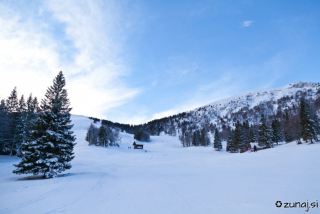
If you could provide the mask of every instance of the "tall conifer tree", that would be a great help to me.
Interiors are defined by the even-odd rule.
[[[109,147],[108,146],[109,137],[111,130],[108,129],[105,125],[101,125],[99,129],[98,136],[98,142],[105,147]]]
[[[201,142],[201,135],[200,130],[197,130],[196,133],[196,142],[197,146],[199,146]]]
[[[268,124],[264,114],[261,115],[261,116],[259,128],[259,143],[258,141],[259,146],[265,146],[272,147],[272,131]]]
[[[235,152],[234,143],[235,142],[234,135],[234,130],[230,130],[227,141],[227,146],[226,151],[233,153]]]
[[[234,137],[234,147],[235,151],[237,151],[242,148],[242,145],[244,141],[244,136],[241,123],[238,120],[235,126]]]
[[[195,130],[193,133],[192,144],[193,146],[197,146],[197,135]]]
[[[311,112],[310,105],[302,98],[300,102],[300,118],[301,132],[302,138],[306,141],[310,140],[311,142],[312,144],[313,142],[313,140],[317,140],[317,126],[316,119],[317,121],[317,116]]]
[[[15,140],[16,144],[15,146],[18,154],[20,154],[21,150],[21,145],[23,141],[25,138],[27,130],[27,121],[28,117],[27,112],[27,106],[24,99],[24,95],[22,95],[19,101],[18,113],[17,114],[16,132],[16,136]]]
[[[16,86],[12,91],[10,95],[7,99],[6,102],[6,106],[7,110],[9,113],[16,112],[18,111],[19,107],[19,103],[17,93],[17,91]]]
[[[0,147],[1,151],[4,151],[9,144],[10,142],[10,119],[7,111],[6,104],[5,100],[3,98],[0,103]]]
[[[219,151],[222,149],[221,139],[220,134],[218,129],[216,127],[215,131],[214,140],[214,148]]]
[[[21,162],[14,166],[18,167],[13,172],[17,174],[35,174],[33,175],[43,174],[45,178],[51,178],[71,167],[70,161],[74,158],[73,154],[73,150],[75,138],[71,129],[74,125],[71,125],[70,112],[71,110],[69,101],[65,87],[66,82],[63,73],[61,71],[53,81],[53,86],[49,87],[46,92],[45,97],[42,101],[41,110],[37,119],[33,123],[31,129],[32,134],[28,140],[22,144],[22,153],[23,153]]]
[[[206,146],[206,132],[204,128],[201,130],[201,135],[200,142],[202,146]]]
[[[249,141],[248,139],[249,143],[253,143],[256,142],[256,138],[252,128],[251,128],[249,132]]]
[[[12,91],[9,97],[7,98],[6,103],[6,107],[8,115],[9,120],[8,127],[8,145],[6,145],[9,150],[10,148],[10,155],[12,155],[14,150],[15,148],[16,150],[17,143],[19,136],[18,129],[20,121],[19,104],[17,92],[16,87],[12,90]]]
[[[272,121],[272,141],[273,143],[277,143],[277,144],[282,141],[284,140],[284,136],[282,127],[280,123],[277,119],[276,119]]]

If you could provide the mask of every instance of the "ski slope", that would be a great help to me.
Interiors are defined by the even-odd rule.
[[[17,157],[0,156],[0,213],[106,213],[110,214],[117,213],[182,214],[193,213],[199,214],[208,213],[243,213],[248,214],[267,213],[305,213],[305,208],[278,208],[274,205],[276,201],[289,202],[307,202],[320,201],[320,144],[309,145],[305,144],[299,145],[292,143],[255,153],[232,154],[214,151],[212,147],[200,147],[182,148],[177,137],[162,136],[152,137],[152,142],[144,144],[144,150],[127,149],[133,142],[133,135],[121,133],[122,141],[120,147],[108,148],[89,146],[84,138],[90,122],[86,117],[73,115],[74,130],[77,137],[77,144],[75,148],[75,158],[72,162],[73,167],[56,178],[50,179],[40,179],[41,176],[21,175],[12,174],[13,164],[20,162]],[[320,213],[320,208],[310,208],[309,213]]]

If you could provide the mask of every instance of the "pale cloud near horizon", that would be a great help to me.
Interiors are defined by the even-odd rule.
[[[250,20],[246,20],[248,21],[243,21],[242,23],[242,27],[247,27],[251,26],[254,21]]]
[[[233,91],[239,89],[239,85],[230,85],[233,80],[237,78],[236,73],[232,72],[226,72],[221,75],[217,80],[208,84],[200,85],[197,90],[192,93],[186,101],[175,106],[171,109],[156,113],[152,115],[151,120],[158,119],[172,115],[193,110],[200,107],[208,104],[214,101],[226,98],[232,95]],[[224,86],[229,85],[228,87]]]
[[[123,104],[136,96],[140,93],[140,89],[128,86],[122,77],[130,75],[129,69],[125,62],[123,54],[127,35],[130,34],[130,26],[133,19],[127,20],[121,7],[114,1],[103,2],[99,1],[92,2],[88,1],[46,1],[38,7],[32,16],[24,14],[23,11],[17,11],[9,4],[0,4],[1,11],[5,11],[0,14],[0,90],[0,98],[4,98],[9,95],[14,86],[17,86],[18,93],[27,96],[32,93],[39,98],[43,97],[48,86],[52,85],[52,80],[61,70],[65,73],[69,95],[73,109],[72,113],[100,117],[105,117],[102,112]],[[60,25],[58,34],[52,32],[50,21]],[[60,40],[68,42],[67,46]]]
[[[220,72],[222,74],[215,80],[207,84],[199,85],[197,89],[187,98],[185,102],[177,104],[170,109],[153,114],[150,120],[158,119],[172,115],[193,110],[202,106],[207,105],[213,102],[221,100],[249,90],[261,88],[268,88],[273,85],[273,83],[285,75],[290,69],[290,61],[288,58],[288,53],[284,52],[280,52],[271,57],[261,64],[248,67],[236,67],[225,69]],[[257,77],[266,77],[261,81],[256,81],[257,86],[250,84],[251,89],[246,87],[247,83],[253,81],[251,80]]]

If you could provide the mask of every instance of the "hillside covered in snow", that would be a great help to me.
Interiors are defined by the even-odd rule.
[[[249,91],[221,100],[214,102],[202,107],[200,107],[192,111],[190,111],[191,115],[203,117],[208,114],[211,122],[219,123],[218,119],[225,118],[228,122],[232,117],[233,121],[237,119],[241,120],[248,119],[253,123],[257,123],[258,121],[254,114],[255,111],[269,115],[276,114],[294,106],[298,106],[299,100],[303,97],[308,100],[316,100],[320,95],[320,86],[318,83],[304,82],[296,82],[296,83],[287,85],[279,88],[263,89],[258,89]]]
[[[153,136],[151,142],[144,145],[144,150],[127,149],[132,145],[134,135],[122,132],[120,147],[112,147],[106,148],[91,146],[84,140],[87,128],[92,121],[85,117],[73,115],[71,120],[74,124],[73,130],[77,138],[75,149],[75,158],[72,162],[73,167],[56,178],[52,179],[41,179],[41,176],[18,175],[12,174],[13,164],[20,162],[18,157],[0,156],[0,213],[139,213],[241,213],[247,214],[292,213],[305,213],[306,208],[297,206],[292,208],[284,208],[284,203],[306,202],[310,204],[320,199],[320,189],[318,184],[320,179],[319,169],[320,161],[319,157],[320,149],[320,143],[314,145],[290,143],[274,148],[253,153],[232,154],[225,152],[225,142],[222,151],[216,151],[211,147],[196,147],[182,148],[177,136],[173,137],[167,135]],[[308,213],[319,213],[319,207],[310,208]],[[278,201],[282,201],[283,205],[279,209],[274,205]]]
[[[299,107],[301,98],[306,99],[310,104],[315,112],[320,116],[320,84],[308,82],[298,82],[286,85],[278,88],[264,89],[257,89],[238,94],[225,99],[213,102],[209,104],[190,111],[151,121],[145,124],[137,125],[121,124],[106,120],[101,120],[97,118],[91,118],[95,122],[100,121],[104,124],[110,126],[117,127],[129,133],[134,133],[138,130],[143,130],[153,135],[158,135],[163,132],[171,136],[179,135],[183,129],[193,133],[194,131],[204,129],[208,132],[213,133],[216,127],[223,133],[228,133],[228,130],[233,129],[237,120],[241,123],[247,121],[251,126],[255,126],[256,132],[262,113],[266,116],[270,122],[275,119],[282,121],[285,119],[285,115],[290,118],[289,124],[295,124],[299,123],[297,116],[299,112]],[[296,136],[290,136],[290,139],[294,139]],[[292,130],[288,130],[288,132],[292,132]],[[292,126],[287,128],[292,129]]]

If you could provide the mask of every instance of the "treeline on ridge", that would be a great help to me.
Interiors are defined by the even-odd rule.
[[[220,141],[230,141],[230,135],[234,131],[236,140],[234,151],[239,150],[244,151],[246,146],[237,143],[239,138],[238,133],[240,129],[244,134],[241,138],[249,139],[251,134],[251,142],[260,142],[259,146],[273,146],[269,143],[263,143],[263,139],[259,140],[259,127],[262,128],[261,125],[263,123],[267,124],[268,134],[275,136],[267,139],[273,139],[274,144],[281,141],[290,142],[295,141],[299,142],[302,135],[300,115],[301,105],[303,99],[308,106],[310,114],[316,117],[316,113],[320,108],[320,88],[315,94],[317,98],[313,100],[310,91],[305,92],[297,91],[295,95],[289,96],[285,96],[277,100],[271,100],[262,102],[251,108],[245,106],[236,112],[232,112],[227,116],[222,117],[210,106],[201,107],[193,111],[185,112],[164,118],[153,120],[147,123],[139,125],[135,125],[116,123],[106,120],[101,120],[97,118],[90,117],[94,122],[101,121],[101,123],[111,127],[117,127],[122,131],[132,134],[142,131],[151,135],[158,135],[162,132],[168,135],[173,136],[179,135],[182,145],[187,147],[192,145],[197,146],[205,146],[209,143],[200,143],[197,136],[199,132],[204,132],[213,136],[218,129]],[[319,124],[317,117],[314,123]],[[318,125],[316,125],[316,130],[319,130]],[[270,134],[272,129],[275,134]],[[232,147],[227,149],[232,151]]]

